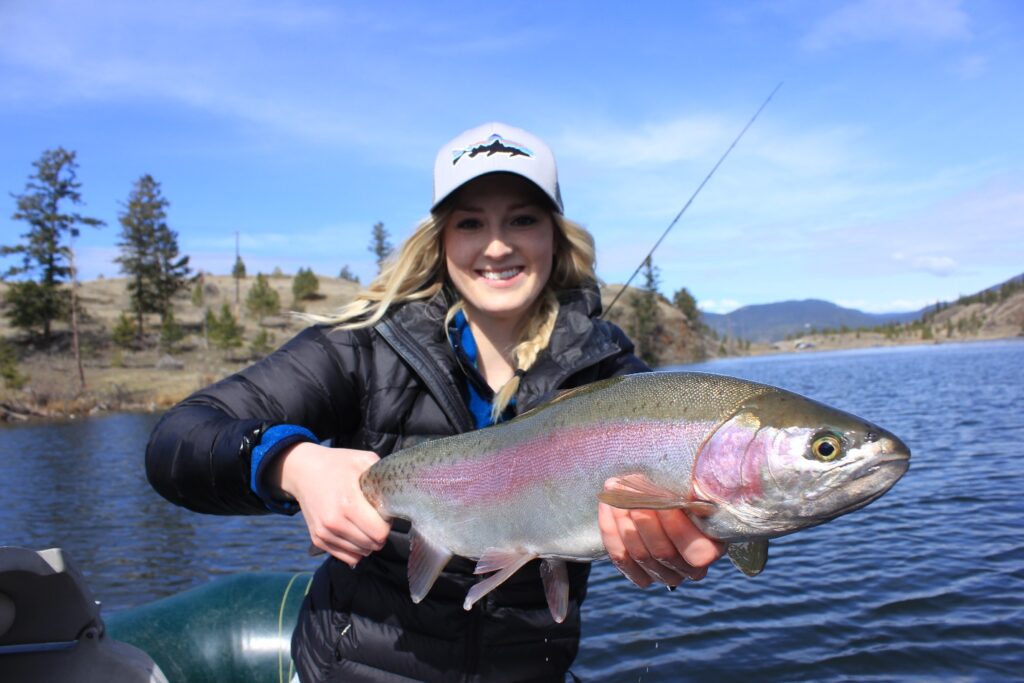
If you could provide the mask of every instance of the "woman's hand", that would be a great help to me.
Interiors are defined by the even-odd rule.
[[[646,587],[655,581],[674,587],[686,579],[699,580],[705,576],[709,565],[721,557],[725,550],[725,545],[704,536],[693,524],[682,510],[626,510],[599,503],[598,517],[602,539],[610,558],[617,568],[637,586]],[[610,479],[606,484],[607,489],[613,485]]]
[[[301,508],[313,545],[351,566],[355,566],[359,560],[382,547],[388,535],[390,525],[365,498],[359,484],[360,475],[380,458],[373,452],[348,449],[333,449],[311,443],[299,443],[277,458],[274,471],[270,473],[270,483],[296,499]]]

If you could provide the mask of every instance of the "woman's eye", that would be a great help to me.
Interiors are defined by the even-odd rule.
[[[481,224],[480,220],[473,218],[466,218],[461,220],[456,223],[456,228],[463,230],[471,230],[479,228]]]
[[[533,225],[537,223],[537,218],[531,215],[521,215],[513,218],[512,224],[516,226],[528,226]]]

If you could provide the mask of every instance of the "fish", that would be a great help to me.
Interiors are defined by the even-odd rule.
[[[730,560],[749,577],[765,568],[770,539],[811,527],[866,506],[889,490],[909,468],[910,449],[893,434],[854,415],[776,387],[720,375],[690,372],[655,372],[612,378],[569,390],[516,418],[487,428],[414,445],[380,460],[360,476],[362,493],[385,519],[403,518],[410,522],[409,588],[413,602],[421,602],[453,555],[476,560],[475,574],[488,575],[470,588],[463,603],[466,610],[528,563],[538,558],[549,610],[556,623],[565,619],[568,602],[567,562],[593,562],[607,557],[598,526],[598,502],[625,509],[681,509],[706,536],[727,544]],[[608,479],[619,484],[605,490]]]

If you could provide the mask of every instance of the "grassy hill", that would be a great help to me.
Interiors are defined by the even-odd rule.
[[[280,345],[307,324],[286,314],[292,306],[292,277],[269,277],[269,282],[281,298],[283,314],[258,321],[249,317],[245,309],[245,299],[256,278],[250,277],[240,281],[236,300],[236,281],[229,276],[205,276],[207,306],[215,312],[226,302],[244,327],[242,347],[227,352],[205,347],[202,331],[203,310],[193,305],[190,291],[180,292],[174,302],[176,320],[187,336],[169,355],[159,350],[159,316],[146,316],[146,342],[137,349],[121,349],[113,344],[111,333],[122,313],[129,310],[130,303],[125,278],[98,279],[80,284],[80,300],[84,309],[81,344],[87,391],[80,395],[67,324],[56,322],[54,343],[43,348],[9,326],[7,319],[0,317],[0,336],[12,340],[20,359],[19,370],[29,378],[22,390],[0,387],[0,414],[74,415],[111,410],[155,410],[170,406],[194,391],[247,365],[260,355],[249,351],[249,345],[261,329],[271,335],[273,345]],[[308,313],[326,313],[351,300],[359,286],[347,280],[319,276],[319,298],[302,303]],[[0,300],[7,287],[0,282]]]
[[[144,320],[145,342],[137,348],[122,349],[113,343],[112,333],[122,313],[129,311],[130,301],[124,278],[100,279],[80,284],[80,300],[84,311],[81,344],[87,391],[79,393],[77,371],[72,357],[70,331],[65,323],[54,324],[54,341],[43,349],[0,316],[0,337],[10,340],[19,358],[19,371],[29,379],[21,390],[0,386],[0,418],[19,419],[23,416],[74,416],[116,410],[159,410],[171,406],[194,391],[244,367],[264,354],[250,351],[251,342],[262,330],[272,335],[271,346],[279,346],[308,324],[285,313],[258,321],[247,315],[244,302],[256,278],[246,278],[238,283],[230,276],[205,276],[206,306],[216,313],[225,302],[244,326],[242,347],[225,352],[208,347],[203,338],[203,310],[192,304],[191,291],[181,291],[174,301],[175,318],[186,336],[169,354],[159,350],[159,316],[151,315]],[[681,312],[662,299],[659,303],[661,325],[657,340],[660,366],[697,360],[711,355],[717,347],[704,330],[692,325]],[[319,275],[319,298],[302,303],[307,313],[327,313],[352,300],[359,286],[351,281]],[[292,276],[269,277],[269,283],[278,293],[285,311],[292,307]],[[629,331],[632,318],[631,296],[626,295],[617,303],[610,319]],[[620,286],[609,286],[601,294],[607,306]],[[0,300],[7,286],[0,282]]]

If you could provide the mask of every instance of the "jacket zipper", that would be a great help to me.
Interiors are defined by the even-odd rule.
[[[433,358],[418,344],[407,339],[406,333],[399,328],[392,325],[391,321],[385,320],[375,327],[388,344],[405,360],[422,380],[432,394],[437,398],[442,409],[449,418],[462,432],[471,431],[474,427],[473,420],[461,396],[438,369]]]

